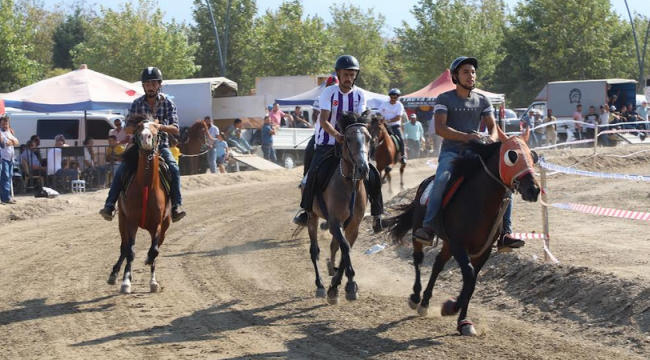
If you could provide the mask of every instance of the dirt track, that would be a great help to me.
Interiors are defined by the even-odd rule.
[[[650,357],[650,294],[648,264],[650,236],[646,222],[597,217],[555,209],[550,209],[552,251],[563,263],[558,266],[542,263],[541,243],[533,241],[516,253],[495,255],[487,264],[468,314],[476,321],[480,337],[467,339],[456,336],[455,318],[420,318],[405,304],[413,280],[409,248],[394,246],[371,256],[362,253],[385,238],[370,235],[368,222],[351,255],[360,289],[360,300],[331,306],[313,296],[315,286],[306,233],[293,240],[290,220],[297,209],[299,170],[264,173],[246,173],[217,176],[205,175],[183,178],[185,206],[189,216],[180,223],[172,225],[158,261],[157,276],[165,290],[160,294],[148,294],[148,270],[143,264],[150,239],[142,232],[138,239],[132,295],[118,295],[119,285],[109,286],[105,282],[120,250],[116,221],[110,224],[96,215],[106,192],[47,199],[19,198],[19,205],[0,206],[4,235],[0,239],[0,358],[97,359],[101,358],[170,359],[417,359],[646,359]],[[648,212],[648,186],[641,182],[601,180],[555,175],[549,180],[550,202],[574,202]],[[650,174],[647,153],[626,159],[602,158],[579,166],[609,172]],[[515,231],[541,231],[540,204],[525,204],[517,198],[514,217]],[[459,290],[460,275],[452,261],[435,287],[433,304],[438,304]],[[586,150],[547,152],[548,161],[568,165],[584,157]],[[410,187],[433,171],[418,160],[408,168]],[[327,257],[329,237],[321,231],[321,260]],[[430,249],[425,260],[426,278],[437,249]],[[643,149],[637,147],[607,150],[621,154]]]

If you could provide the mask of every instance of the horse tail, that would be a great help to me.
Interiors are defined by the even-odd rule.
[[[416,193],[414,200],[408,204],[402,205],[397,207],[397,210],[402,212],[398,215],[384,221],[389,230],[390,237],[393,241],[393,243],[403,244],[406,233],[413,228],[414,215],[415,215],[417,204],[428,185],[434,180],[435,174],[421,182]]]

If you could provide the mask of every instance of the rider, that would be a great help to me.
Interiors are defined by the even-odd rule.
[[[401,91],[396,88],[391,88],[388,93],[390,100],[382,103],[379,108],[379,111],[386,121],[387,123],[387,130],[398,138],[400,149],[402,163],[406,165],[405,147],[402,132],[402,116],[404,113],[404,106],[398,99],[401,95]]]
[[[139,114],[150,115],[159,121],[159,153],[169,167],[171,175],[172,222],[176,222],[183,218],[186,214],[181,207],[182,200],[180,190],[180,174],[178,165],[169,148],[168,135],[179,135],[177,110],[175,105],[168,97],[161,93],[161,86],[163,79],[161,71],[155,67],[146,67],[141,76],[141,81],[146,94],[132,102],[128,115]],[[104,208],[99,212],[105,219],[111,222],[116,203],[122,190],[122,176],[125,165],[124,161],[117,169],[108,194]]]
[[[303,176],[307,176],[306,175],[310,168],[314,152],[315,145],[315,141],[316,133],[310,138],[310,139],[305,150],[303,162],[304,164]],[[315,126],[318,121],[319,116],[320,112],[319,99],[316,99],[312,106],[312,121]],[[329,87],[333,85],[338,85],[339,83],[337,77],[333,75],[326,79],[325,87]]]
[[[356,58],[350,55],[343,55],[337,58],[335,65],[336,74],[339,81],[338,86],[327,87],[322,93],[319,100],[320,109],[319,120],[315,125],[315,149],[309,172],[303,181],[304,186],[301,206],[304,210],[293,219],[295,224],[306,227],[309,217],[308,213],[312,210],[314,178],[308,179],[313,176],[313,171],[334,147],[336,142],[340,143],[344,141],[343,129],[338,128],[337,121],[345,111],[351,111],[362,114],[366,109],[365,92],[354,85],[360,71],[359,63]],[[370,164],[370,168],[367,182],[364,180],[371,205],[371,214],[373,218],[373,230],[377,232],[381,231],[381,215],[383,211],[383,203],[381,191],[381,184],[378,172],[375,167]]]
[[[435,129],[437,134],[444,138],[439,158],[434,184],[430,192],[428,205],[422,228],[418,229],[414,235],[418,241],[426,245],[431,245],[435,235],[433,227],[435,218],[441,206],[445,189],[454,167],[454,160],[460,157],[467,148],[467,143],[474,140],[481,141],[481,136],[477,133],[481,120],[485,123],[492,141],[498,141],[501,130],[495,123],[492,104],[487,97],[474,91],[478,64],[477,59],[463,56],[455,59],[450,66],[450,71],[453,83],[456,84],[456,89],[443,93],[437,97],[434,109],[435,117]],[[504,229],[498,246],[516,248],[526,244],[521,240],[511,237],[510,220],[512,200],[503,218]]]

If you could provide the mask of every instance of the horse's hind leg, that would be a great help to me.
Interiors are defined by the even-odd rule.
[[[403,175],[406,165],[407,164],[402,164],[400,167],[400,190],[402,191],[404,190],[404,186]]]
[[[336,261],[336,253],[338,252],[339,248],[339,244],[335,237],[332,237],[332,239],[330,245],[330,258],[327,263],[329,276],[334,276],[337,270],[339,270],[335,267]]]
[[[131,293],[131,286],[132,276],[131,269],[132,265],[135,255],[135,234],[136,230],[134,229],[128,232],[128,240],[126,252],[126,258],[127,262],[125,268],[123,276],[123,281],[120,290],[121,293],[127,294]]]
[[[413,257],[416,277],[415,278],[415,282],[413,288],[413,292],[409,298],[408,303],[412,310],[416,310],[421,300],[421,294],[422,289],[421,280],[421,266],[423,262],[424,257],[423,248],[423,244],[415,240],[415,237],[413,240]]]
[[[465,309],[461,315],[463,319],[466,314],[466,308],[475,288],[476,280],[476,275],[470,258],[465,248],[460,244],[452,245],[452,252],[461,270],[463,278],[463,286],[460,294],[457,299],[450,299],[443,303],[441,311],[441,315],[445,316],[454,315],[461,309]],[[459,322],[459,331],[462,325]],[[456,243],[461,243],[457,239]]]
[[[148,253],[147,260],[144,265],[149,264],[151,265],[150,292],[155,293],[162,291],[162,286],[157,282],[156,277],[155,271],[156,265],[156,259],[159,253],[160,248],[164,242],[166,231],[168,228],[171,221],[169,215],[163,221],[159,230],[155,236],[152,236],[152,244],[150,249]]]
[[[426,288],[423,294],[423,298],[417,310],[419,315],[424,316],[428,315],[429,307],[429,303],[432,296],[432,291],[438,276],[443,269],[445,264],[449,260],[451,256],[451,252],[447,242],[443,242],[442,248],[436,258],[433,265],[433,269],[428,283]]]
[[[128,250],[128,235],[125,228],[125,220],[124,216],[121,212],[118,214],[119,218],[119,226],[121,239],[120,250],[120,255],[118,260],[113,267],[108,279],[107,283],[110,285],[115,285],[120,269],[125,258]]]
[[[321,278],[318,264],[320,251],[318,244],[318,218],[314,215],[310,217],[308,224],[308,231],[310,239],[310,253],[315,272],[315,284],[317,288],[315,295],[317,297],[326,297],[326,292]]]
[[[467,303],[461,308],[460,313],[458,319],[458,331],[463,335],[468,335],[472,336],[477,335],[476,331],[471,320],[467,318],[467,314],[469,303],[473,294],[474,287],[472,287],[467,299]],[[491,249],[487,249],[481,257],[472,260],[472,264],[474,268],[474,284],[478,277],[479,272],[490,257]]]

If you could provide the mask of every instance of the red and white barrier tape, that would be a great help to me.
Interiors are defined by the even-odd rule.
[[[510,235],[515,238],[523,240],[536,239],[547,239],[549,238],[547,234],[539,233],[511,233]]]
[[[550,206],[562,209],[580,212],[590,214],[611,217],[622,218],[634,220],[650,221],[650,213],[626,210],[608,208],[597,206],[593,206],[571,203],[555,203]]]

